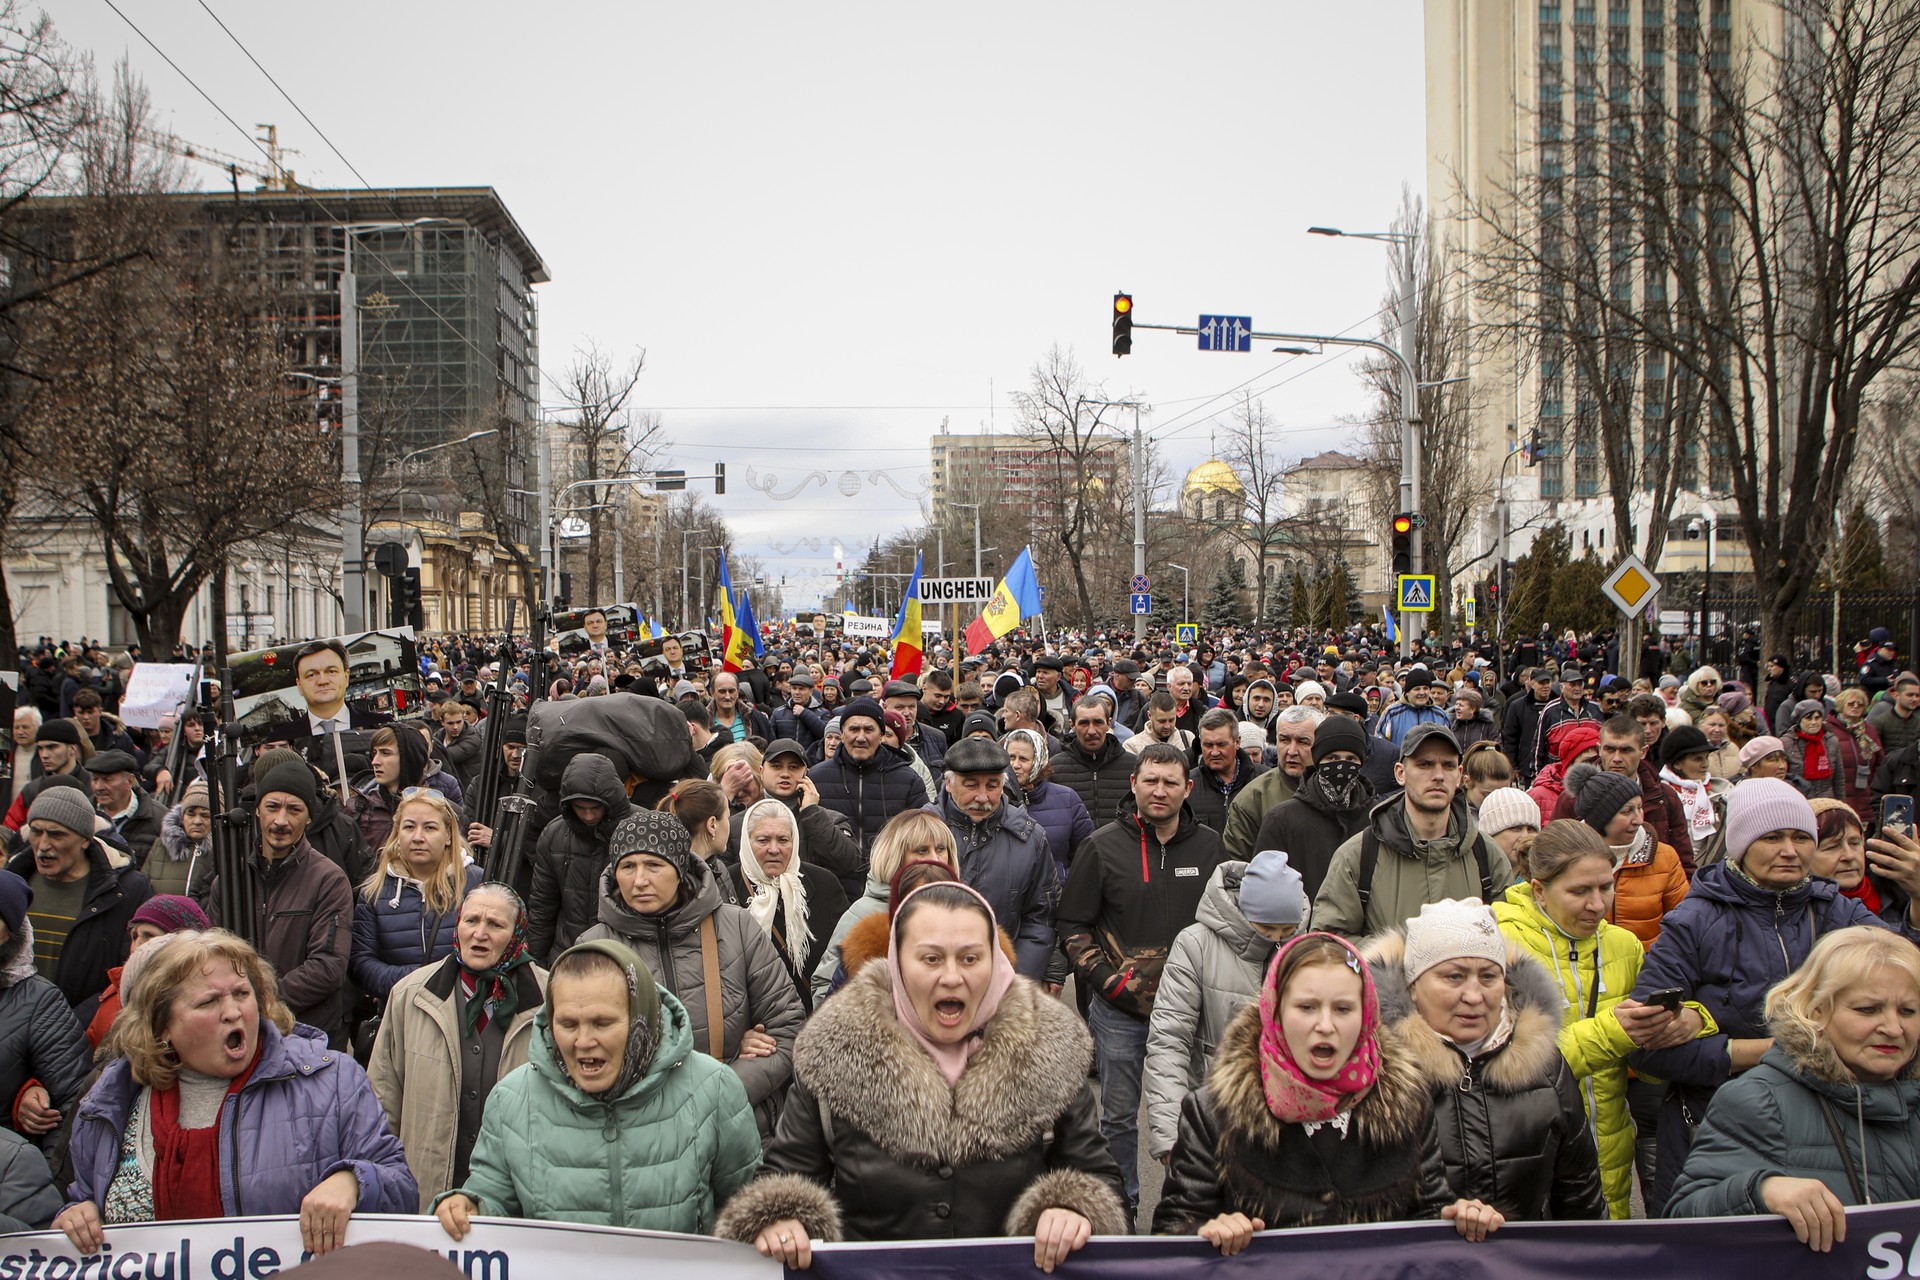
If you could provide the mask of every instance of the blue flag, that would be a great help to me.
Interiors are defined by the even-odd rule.
[[[1391,642],[1398,643],[1398,631],[1395,619],[1390,608],[1383,606],[1383,611],[1387,639]]]

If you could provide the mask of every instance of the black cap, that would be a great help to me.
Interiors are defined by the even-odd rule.
[[[960,741],[949,747],[944,758],[944,771],[953,774],[991,774],[1004,772],[1010,763],[1007,754],[999,744],[990,739],[963,737]]]
[[[1139,665],[1130,659],[1123,658],[1116,661],[1112,667],[1113,674],[1130,676],[1139,674]]]
[[[80,730],[73,721],[65,719],[52,719],[44,722],[36,733],[35,744],[46,742],[62,743],[76,747],[80,746]]]
[[[1670,766],[1689,756],[1711,753],[1715,750],[1706,737],[1703,731],[1692,724],[1667,731],[1660,745],[1660,752],[1662,763]]]
[[[1326,699],[1326,706],[1330,709],[1344,711],[1363,716],[1368,714],[1369,709],[1363,696],[1352,691],[1330,694]]]
[[[779,756],[790,755],[798,757],[802,763],[806,763],[806,753],[801,744],[791,738],[779,738],[769,743],[763,754],[763,761],[769,763]]]
[[[1401,745],[1400,752],[1402,760],[1411,759],[1424,744],[1436,738],[1443,740],[1456,757],[1462,753],[1457,738],[1446,726],[1430,722],[1426,722],[1414,726],[1405,736]]]
[[[1043,668],[1056,671],[1064,671],[1067,661],[1059,655],[1045,654],[1036,658],[1034,664],[1036,668]]]
[[[978,732],[984,732],[991,736],[997,737],[999,728],[994,716],[984,711],[975,711],[967,715],[964,720],[961,737],[966,738]]]
[[[139,767],[133,756],[118,749],[99,752],[86,763],[87,772],[95,776],[124,773],[138,773]]]
[[[903,697],[918,699],[921,695],[921,691],[917,685],[905,680],[889,680],[884,686],[881,696],[883,700],[888,698]]]
[[[810,669],[804,668],[795,668],[788,679],[791,685],[812,688],[815,684],[815,680]]]
[[[1400,680],[1403,689],[1408,689],[1431,686],[1435,683],[1432,673],[1424,668],[1414,668],[1403,675]]]

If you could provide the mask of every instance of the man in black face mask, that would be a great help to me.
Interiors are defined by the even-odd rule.
[[[1309,899],[1315,896],[1337,849],[1364,826],[1376,795],[1363,774],[1363,755],[1368,745],[1363,727],[1347,717],[1331,714],[1316,728],[1311,755],[1312,764],[1294,797],[1272,808],[1263,819],[1255,841],[1254,850],[1284,850],[1290,866],[1300,870]]]

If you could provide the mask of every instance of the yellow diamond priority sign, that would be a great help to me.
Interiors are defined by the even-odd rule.
[[[1660,582],[1640,559],[1628,554],[1601,584],[1601,588],[1623,613],[1630,617],[1641,612],[1648,607],[1661,590]]]

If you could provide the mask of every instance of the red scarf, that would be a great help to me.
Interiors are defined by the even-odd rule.
[[[1823,780],[1832,777],[1832,768],[1824,742],[1825,734],[1824,729],[1821,733],[1810,736],[1804,733],[1797,734],[1805,744],[1802,773],[1807,780]]]
[[[1883,903],[1880,895],[1869,875],[1863,875],[1858,885],[1853,890],[1841,889],[1842,895],[1857,900],[1877,918],[1880,914]]]
[[[149,1102],[149,1126],[154,1146],[153,1189],[155,1221],[219,1218],[225,1215],[220,1187],[218,1145],[220,1123],[189,1131],[179,1127],[180,1092],[177,1083],[171,1089],[151,1091]],[[244,1086],[259,1060],[259,1048],[244,1072],[229,1083],[226,1096],[230,1098]]]

